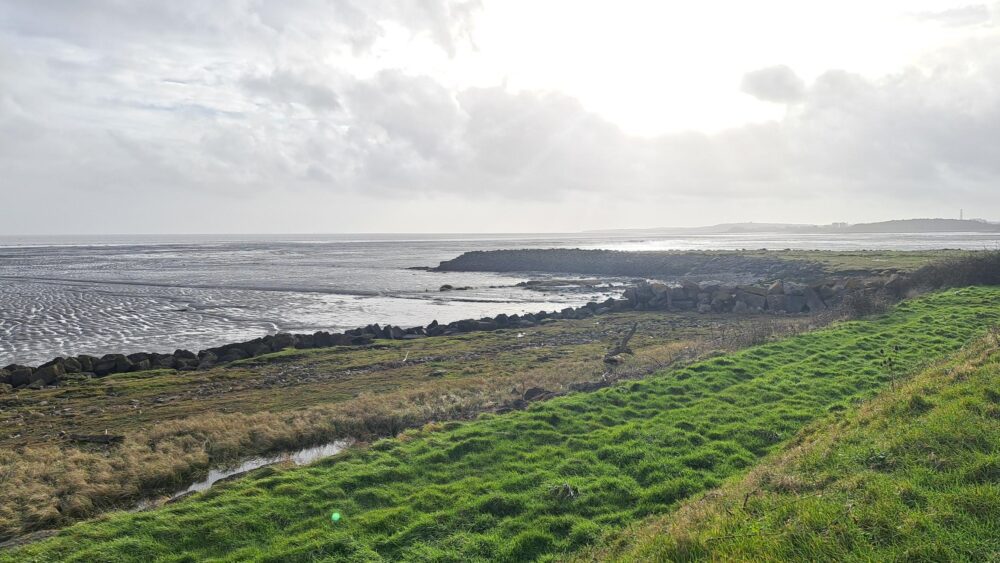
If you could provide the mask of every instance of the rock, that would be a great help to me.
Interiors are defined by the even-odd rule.
[[[242,348],[235,347],[228,350],[221,356],[220,356],[218,361],[221,363],[227,363],[244,359],[250,357]]]
[[[287,348],[294,347],[296,342],[296,336],[288,333],[278,333],[273,336],[272,350],[276,352],[281,351]]]
[[[9,385],[11,380],[10,379],[10,372],[4,368],[0,368],[0,384]]]
[[[150,356],[146,353],[135,353],[127,356],[128,360],[134,364],[140,362],[144,360],[149,360]]]
[[[741,302],[744,303],[748,311],[757,312],[763,311],[767,306],[767,296],[760,293],[749,293],[739,292],[736,297],[737,305]],[[766,290],[760,289],[766,294]]]
[[[317,331],[312,336],[314,345],[319,348],[329,347],[334,345],[334,337],[329,332],[323,331]],[[251,350],[250,355],[254,355]]]
[[[153,361],[153,367],[157,368],[166,369],[171,369],[176,367],[178,360],[172,355],[160,355]]]
[[[389,338],[394,339],[402,339],[408,334],[404,330],[397,326],[386,327],[389,333]]]
[[[66,374],[66,367],[62,358],[56,358],[37,367],[28,379],[28,385],[40,381],[42,385],[53,385]]]
[[[312,334],[302,334],[300,335],[295,335],[295,341],[293,345],[296,349],[311,349],[316,347],[314,338]]]
[[[687,311],[694,310],[697,304],[694,300],[688,299],[676,299],[672,301],[672,309],[679,311]]]
[[[26,386],[31,382],[32,368],[25,366],[14,365],[3,368],[9,372],[9,384],[16,388]]]
[[[173,357],[180,359],[197,359],[197,355],[191,351],[179,349],[173,353]]]
[[[813,288],[807,288],[805,292],[806,304],[810,312],[815,313],[827,310],[827,306],[818,293]]]
[[[543,388],[537,387],[532,387],[525,391],[523,395],[523,400],[528,401],[532,401],[544,398],[547,396],[552,395],[552,392]]]
[[[113,373],[123,373],[131,370],[132,364],[127,357],[121,354],[109,354],[104,356],[94,364],[94,372],[99,378]]]
[[[441,292],[454,290],[454,286],[453,286],[449,284],[445,284],[441,286],[440,285],[439,291],[441,291]]]
[[[76,357],[81,367],[81,372],[94,372],[94,365],[98,358],[89,355],[81,354]]]
[[[144,358],[146,359],[141,359],[136,362],[134,362],[131,368],[131,371],[135,372],[148,370],[152,368],[152,361],[148,358]]]
[[[793,282],[789,282],[784,284],[784,291],[786,296],[804,296],[805,294],[806,286],[802,284]]]
[[[63,362],[63,366],[66,373],[79,373],[83,371],[82,366],[80,362],[77,358],[71,357],[67,357]]]
[[[767,309],[773,312],[787,312],[786,297],[784,294],[769,294],[767,297]]]
[[[206,369],[215,365],[218,361],[218,357],[213,353],[209,351],[200,351],[199,354],[199,358],[197,366],[197,370]]]
[[[824,302],[832,299],[837,295],[837,291],[833,285],[827,284],[822,284],[817,287],[813,288]]]
[[[807,307],[807,298],[803,295],[785,295],[785,310],[790,313],[801,313],[806,311]]]
[[[777,280],[768,287],[766,293],[768,295],[784,295],[784,285],[781,280]]]
[[[733,307],[732,312],[735,314],[744,314],[748,312],[749,308],[746,302],[742,301],[737,301]]]
[[[741,285],[736,288],[737,293],[741,293],[763,297],[765,297],[768,293],[769,289],[761,286],[747,285]]]

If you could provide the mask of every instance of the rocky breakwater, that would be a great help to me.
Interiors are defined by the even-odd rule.
[[[99,357],[84,355],[57,358],[35,367],[12,364],[0,369],[0,388],[39,388],[118,373],[163,369],[186,371],[199,370],[289,349],[308,349],[338,346],[365,346],[376,340],[408,340],[493,330],[530,328],[559,319],[583,319],[608,313],[638,310],[693,311],[705,313],[760,314],[789,314],[818,313],[839,305],[847,295],[856,292],[883,292],[899,296],[907,287],[905,279],[896,274],[887,279],[877,278],[866,280],[855,278],[833,279],[811,284],[777,280],[766,284],[738,285],[712,281],[685,281],[674,285],[640,280],[625,290],[621,298],[609,298],[601,303],[590,302],[580,307],[568,307],[558,311],[508,315],[461,320],[445,324],[434,321],[427,325],[403,329],[398,326],[373,324],[339,333],[321,331],[311,334],[280,333],[199,351],[177,350],[170,354],[156,353],[110,354]]]

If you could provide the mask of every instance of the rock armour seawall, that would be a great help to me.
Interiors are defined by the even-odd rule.
[[[467,319],[444,324],[433,321],[429,325],[407,328],[390,325],[373,324],[339,333],[321,331],[311,334],[280,333],[199,351],[177,350],[171,354],[154,353],[110,354],[99,357],[84,355],[57,358],[36,367],[13,364],[0,368],[0,384],[14,388],[35,388],[121,373],[159,369],[192,371],[290,349],[308,349],[338,346],[365,346],[378,339],[406,340],[503,329],[529,328],[559,319],[579,319],[615,312],[638,310],[694,311],[701,313],[770,314],[818,313],[839,305],[848,294],[858,292],[884,292],[898,297],[906,290],[906,279],[896,274],[890,277],[864,280],[857,278],[830,279],[811,284],[777,281],[764,285],[736,285],[717,282],[696,282],[688,280],[676,285],[645,281],[628,288],[620,299],[610,298],[601,303],[591,302],[577,308],[570,307],[557,311]]]

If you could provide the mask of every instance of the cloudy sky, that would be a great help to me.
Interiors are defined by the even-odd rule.
[[[449,232],[570,231],[601,228],[683,226],[735,221],[823,223],[959,215],[1000,218],[1000,5],[922,0],[807,2],[796,0],[689,2],[543,0],[0,0],[0,234],[86,233]]]

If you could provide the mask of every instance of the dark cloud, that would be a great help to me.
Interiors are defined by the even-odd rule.
[[[764,101],[780,103],[792,103],[800,100],[805,92],[805,85],[803,80],[797,76],[792,69],[784,65],[777,65],[753,71],[744,75],[741,86],[742,91]]]

